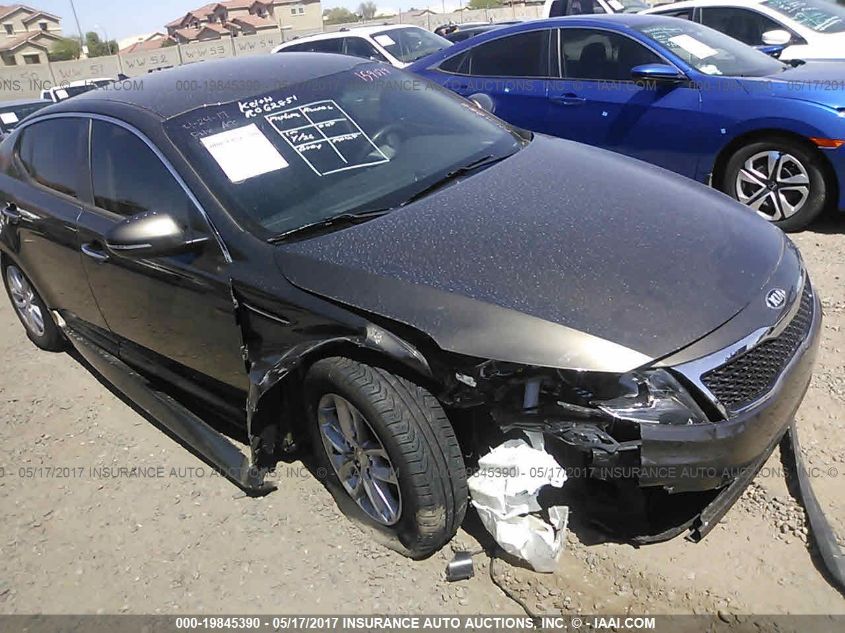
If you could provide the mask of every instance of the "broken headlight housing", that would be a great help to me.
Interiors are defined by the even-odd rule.
[[[620,376],[618,383],[620,395],[606,400],[594,400],[592,404],[605,413],[615,418],[640,423],[649,423],[675,425],[684,425],[709,422],[708,418],[684,386],[668,370],[658,369],[630,373]]]

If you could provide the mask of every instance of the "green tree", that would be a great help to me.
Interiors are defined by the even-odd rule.
[[[104,43],[96,32],[89,32],[85,34],[85,39],[89,57],[98,57],[116,54],[118,51],[118,46],[115,40],[111,40]]]
[[[81,52],[80,42],[76,39],[70,38],[62,38],[53,45],[48,56],[50,61],[63,61],[79,59]]]
[[[324,10],[323,15],[325,24],[333,25],[334,24],[340,24],[358,21],[358,17],[353,13],[344,7],[336,7],[334,8]]]
[[[501,0],[470,0],[469,5],[469,9],[484,9],[500,7],[502,6]]]
[[[371,20],[374,18],[377,11],[377,7],[375,3],[370,0],[361,3],[358,7],[358,13],[362,18],[364,20]]]

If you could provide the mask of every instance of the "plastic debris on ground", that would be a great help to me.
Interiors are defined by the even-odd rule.
[[[535,571],[552,573],[556,569],[558,559],[563,547],[568,521],[568,506],[547,507],[548,521],[538,515],[543,510],[538,501],[538,493],[545,486],[562,487],[567,478],[564,470],[550,454],[545,451],[542,436],[534,433],[526,433],[531,443],[520,439],[508,440],[479,459],[478,470],[468,481],[472,501],[485,527],[506,552],[527,562]]]

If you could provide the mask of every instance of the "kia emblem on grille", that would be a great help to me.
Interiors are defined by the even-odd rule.
[[[769,308],[774,309],[780,309],[785,303],[787,295],[786,291],[780,288],[776,288],[769,291],[766,296],[766,303]]]

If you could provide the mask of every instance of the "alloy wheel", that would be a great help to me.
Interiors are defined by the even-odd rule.
[[[13,304],[27,329],[38,338],[45,336],[45,326],[43,313],[36,301],[36,296],[33,288],[21,271],[16,266],[10,265],[5,272]]]
[[[755,210],[762,217],[770,221],[781,221],[798,213],[805,206],[810,194],[810,178],[807,170],[798,158],[788,153],[773,150],[758,153],[747,159],[737,175],[735,185],[738,200]]]
[[[347,399],[335,394],[325,394],[319,401],[317,417],[321,437],[330,462],[343,486],[360,508],[372,519],[383,525],[390,526],[398,522],[401,515],[401,496],[396,472],[383,445],[364,416]]]

